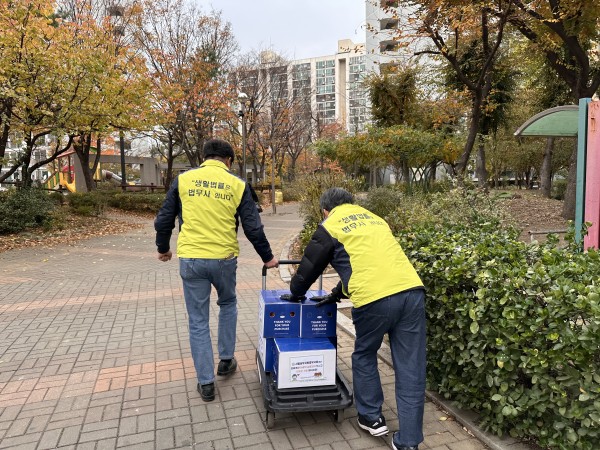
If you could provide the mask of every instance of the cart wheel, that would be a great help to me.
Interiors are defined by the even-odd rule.
[[[344,419],[344,409],[339,409],[334,411],[334,417],[337,423],[342,423]]]
[[[271,429],[274,427],[275,423],[275,414],[276,413],[267,411],[266,414],[266,423],[267,429]]]

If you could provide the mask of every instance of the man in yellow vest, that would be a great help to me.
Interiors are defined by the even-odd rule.
[[[388,434],[388,428],[382,413],[383,395],[378,368],[377,354],[385,334],[389,336],[395,374],[395,391],[400,429],[393,435],[392,448],[399,450],[417,450],[419,443],[423,441],[422,427],[424,409],[426,364],[426,320],[424,302],[425,292],[421,280],[385,221],[366,209],[354,204],[352,194],[342,188],[332,188],[323,193],[319,201],[325,218],[313,235],[305,251],[298,269],[290,283],[291,301],[300,301],[306,292],[330,263],[340,276],[340,282],[320,303],[339,302],[340,298],[349,298],[353,304],[352,317],[356,332],[355,347],[352,356],[352,367],[355,402],[358,413],[358,426],[376,436]]]
[[[234,159],[234,152],[230,144],[223,140],[211,139],[206,142],[203,148],[205,160],[201,166],[179,175],[173,183],[155,220],[156,240],[159,261],[171,260],[170,239],[177,217],[179,221],[179,234],[177,242],[177,252],[189,322],[190,345],[198,381],[197,389],[204,401],[212,401],[215,397],[214,378],[214,360],[209,325],[210,300],[211,286],[215,286],[218,296],[219,315],[218,320],[218,352],[220,360],[216,375],[223,376],[232,374],[238,366],[234,357],[236,337],[237,311],[236,284],[237,259],[239,252],[237,232],[240,219],[245,234],[267,267],[272,268],[278,265],[264,232],[258,211],[247,183],[229,171]]]

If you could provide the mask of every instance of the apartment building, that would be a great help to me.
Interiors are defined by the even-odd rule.
[[[416,39],[411,31],[411,26],[408,20],[410,10],[406,7],[400,7],[398,0],[365,0],[365,53],[367,57],[367,71],[379,73],[382,68],[388,65],[407,64],[413,59],[415,50],[422,45],[422,40]]]
[[[333,55],[297,60],[290,62],[291,86],[292,92],[297,95],[311,93],[311,109],[316,112],[316,116],[322,124],[339,123],[351,133],[363,131],[368,119],[368,104],[367,93],[361,82],[367,74],[364,44],[356,44],[349,39],[338,41],[338,51]]]
[[[239,81],[239,88],[251,98],[260,95],[254,86],[261,83],[260,78],[265,76],[269,78],[271,87],[278,86],[269,93],[283,99],[289,96],[310,98],[310,107],[313,117],[321,124],[339,123],[350,133],[362,132],[370,121],[368,93],[362,82],[369,74],[380,73],[385,66],[411,63],[417,48],[423,45],[423,41],[411,38],[409,30],[408,11],[398,6],[398,1],[390,0],[365,0],[364,43],[356,43],[348,39],[339,40],[337,52],[331,55],[288,61],[269,51],[261,53],[260,66],[269,68],[246,71]],[[404,30],[403,41],[399,41],[399,30]]]

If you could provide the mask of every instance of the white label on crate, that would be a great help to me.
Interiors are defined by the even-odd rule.
[[[325,379],[324,370],[324,364],[323,355],[313,355],[311,356],[294,357],[290,358],[290,381],[295,382],[293,381],[300,382],[310,380],[310,381]]]

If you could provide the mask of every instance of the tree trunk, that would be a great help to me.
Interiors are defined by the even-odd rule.
[[[27,138],[25,139],[26,147],[25,151],[21,157],[19,165],[21,170],[21,181],[23,187],[29,187],[32,185],[32,181],[31,177],[28,172],[29,165],[30,165],[35,145],[35,142],[30,134],[29,134]]]
[[[290,156],[290,165],[288,171],[288,180],[289,182],[293,182],[295,180],[296,176],[296,171],[297,155],[296,157],[292,156]]]
[[[167,155],[167,169],[165,177],[164,185],[165,191],[168,191],[172,183],[174,177],[173,177],[174,147],[173,138],[169,133],[168,137],[167,148],[168,146]]]
[[[370,183],[371,187],[377,187],[377,184],[376,167],[372,166],[370,170]]]
[[[468,166],[469,161],[479,129],[481,114],[481,100],[480,95],[475,95],[472,106],[468,135],[462,155],[460,157],[456,167],[457,175],[461,184],[464,180]]]
[[[554,137],[549,137],[546,139],[546,143],[543,160],[540,171],[540,188],[543,196],[547,198],[551,198],[552,178],[552,162],[554,143]]]
[[[401,165],[402,181],[409,185],[410,182],[410,172],[408,164],[406,160],[402,160]]]
[[[93,164],[90,170],[91,175],[93,184],[94,185],[94,189],[97,187],[94,179],[94,175],[95,175],[100,162],[101,152],[101,139],[99,134],[97,135],[96,144],[96,152]],[[90,145],[91,143],[91,135],[90,137]],[[100,179],[102,178],[100,174]]]
[[[435,183],[437,174],[437,167],[438,163],[437,162],[433,162],[432,164],[431,162],[429,173],[429,178],[431,182],[431,183]]]
[[[4,110],[4,117],[0,118],[0,123],[2,126],[2,132],[0,135],[0,169],[2,169],[2,161],[4,157],[10,134],[11,126],[11,121],[13,105],[13,100],[9,98],[5,101]]]
[[[81,165],[84,178],[85,185],[88,192],[94,190],[94,183],[92,174],[90,170],[90,158],[91,138],[91,134],[85,134],[80,137],[79,141],[74,147],[74,148],[79,159]]]
[[[1,135],[0,136],[0,169],[3,167],[2,162],[5,155],[5,153],[8,141],[10,129],[10,126],[6,123],[3,127],[3,131]]]
[[[575,216],[576,200],[577,169],[577,148],[575,145],[571,155],[566,189],[562,213],[562,217],[569,220],[574,220]]]
[[[488,185],[487,181],[488,175],[486,167],[485,148],[483,140],[483,136],[480,136],[480,140],[478,148],[477,158],[476,163],[476,175],[478,179],[478,184],[480,188],[487,189]]]

